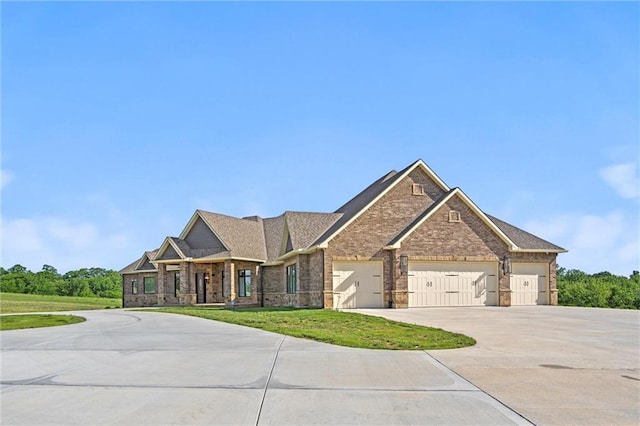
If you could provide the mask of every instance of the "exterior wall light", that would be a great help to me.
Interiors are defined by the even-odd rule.
[[[400,273],[403,274],[407,274],[408,272],[408,256],[406,255],[401,255],[400,258]]]
[[[503,259],[503,271],[505,275],[511,273],[511,258],[505,255]]]

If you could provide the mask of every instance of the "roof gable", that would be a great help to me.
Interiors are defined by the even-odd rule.
[[[267,260],[267,256],[265,244],[265,236],[263,226],[263,219],[256,217],[242,219],[215,213],[199,210],[197,210],[194,216],[198,215],[206,224],[228,251],[230,257],[248,259],[259,261]],[[181,236],[182,239],[190,228],[190,227],[187,227]],[[192,218],[194,224],[197,221]]]
[[[155,251],[152,251],[148,252],[144,252],[146,253],[142,256],[135,269],[138,271],[145,270],[153,270],[157,269],[156,266],[151,263],[151,258],[152,260],[155,256],[157,252]]]
[[[184,247],[181,248],[178,244],[176,244],[175,238],[171,237],[167,237],[164,241],[157,253],[154,261],[169,260],[173,260],[184,259],[188,257],[188,254],[183,252]]]
[[[393,171],[390,172],[376,181],[337,210],[336,213],[342,213],[341,217],[314,242],[313,245],[325,246],[331,240],[348,226],[392,189],[392,188],[406,177],[413,171],[419,168],[440,188],[444,191],[448,191],[451,189],[420,159],[399,172]]]
[[[446,193],[414,219],[413,221],[389,242],[385,249],[396,249],[400,248],[403,241],[426,221],[430,217],[447,203],[452,197],[457,197],[495,233],[502,241],[506,243],[510,250],[518,250],[517,246],[498,226],[487,217],[460,188],[454,188]]]
[[[136,273],[141,271],[145,271],[156,270],[156,266],[151,263],[151,261],[155,256],[158,250],[152,251],[147,251],[138,259],[119,271],[119,273],[123,274],[128,273]]]
[[[205,249],[210,250],[213,252],[218,252],[228,250],[228,249],[224,244],[198,214],[196,219],[183,239],[191,249]]]

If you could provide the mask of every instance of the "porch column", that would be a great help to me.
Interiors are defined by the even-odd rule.
[[[159,263],[157,268],[158,270],[156,286],[157,301],[157,305],[162,305],[166,304],[165,291],[165,284],[167,280],[167,269],[166,264]]]
[[[180,288],[180,294],[179,303],[182,305],[196,304],[196,299],[194,278],[192,275],[192,264],[189,262],[182,262],[180,265],[180,281],[181,279]]]
[[[223,285],[225,290],[225,294],[228,295],[225,302],[228,303],[236,300],[236,277],[235,264],[230,260],[225,260],[224,267],[224,280]]]

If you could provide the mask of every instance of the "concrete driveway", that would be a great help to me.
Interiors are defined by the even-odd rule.
[[[544,306],[502,308],[498,307],[364,310],[360,312],[406,322],[438,327],[472,336],[478,341],[477,346],[455,350],[430,351],[429,354],[495,398],[536,424],[623,425],[640,425],[640,311]]]
[[[310,424],[528,424],[525,419],[443,366],[428,353],[421,351],[382,351],[350,349],[293,338],[249,328],[184,316],[147,312],[110,310],[77,313],[87,318],[87,322],[70,326],[1,332],[1,421],[2,425],[35,424],[47,425],[64,424],[96,425],[101,424],[244,424],[248,425],[265,424],[295,425]]]

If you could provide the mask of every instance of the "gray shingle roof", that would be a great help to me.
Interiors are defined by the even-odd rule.
[[[135,272],[135,268],[138,263],[140,259],[136,259],[135,261],[121,269],[119,272],[120,274],[133,273]]]
[[[346,224],[363,212],[370,203],[390,188],[410,170],[422,161],[418,160],[399,172],[391,171],[374,182],[333,213],[297,212],[288,211],[277,217],[263,219],[257,216],[242,218],[238,218],[200,210],[195,211],[215,233],[222,244],[229,250],[216,253],[220,249],[193,249],[182,239],[170,237],[172,242],[188,257],[203,259],[247,258],[262,261],[274,261],[283,255],[285,229],[288,229],[291,242],[290,250],[306,249],[324,243]],[[564,249],[496,218],[487,215],[488,219],[522,250],[546,250],[560,252]],[[389,243],[391,245],[403,239],[412,228],[434,209],[438,208],[442,200],[451,194],[452,188],[436,200],[419,215],[410,221]],[[123,273],[134,272],[141,258],[119,271]],[[444,189],[448,189],[437,176],[434,177]],[[151,260],[156,252],[145,252],[152,253]]]
[[[184,255],[186,257],[192,257],[192,250],[187,243],[183,240],[179,238],[173,237],[168,237],[180,250]]]
[[[293,250],[304,249],[308,248],[319,236],[344,215],[343,213],[323,213],[297,212],[287,211],[284,215],[291,239]]]
[[[267,256],[265,244],[265,235],[263,229],[262,219],[256,217],[255,220],[249,219],[242,219],[201,210],[198,210],[201,217],[214,231],[218,236],[224,245],[228,248],[231,256],[236,257],[247,258],[259,260],[267,260]]]
[[[490,215],[486,216],[521,249],[528,250],[566,251],[564,248],[560,247],[538,237]]]
[[[130,273],[134,273],[137,272],[136,268],[139,263],[146,257],[147,259],[152,260],[155,256],[158,250],[158,249],[151,251],[147,251],[139,258],[119,271],[120,274]]]
[[[284,231],[284,214],[276,217],[263,219],[264,234],[267,254],[267,259],[270,261],[277,259],[281,254],[281,248]]]

